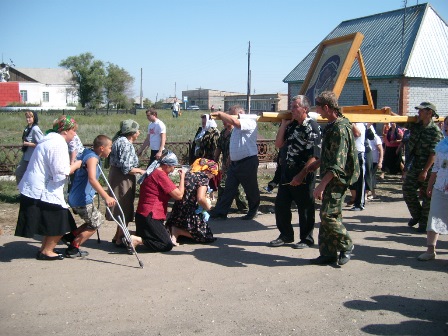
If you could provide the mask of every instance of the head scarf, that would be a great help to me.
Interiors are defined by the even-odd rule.
[[[211,128],[217,128],[217,124],[215,120],[211,119],[209,119],[206,124],[206,130],[209,130]]]
[[[137,132],[139,129],[139,124],[133,120],[132,119],[128,119],[120,122],[120,127],[119,131],[115,134],[112,140],[114,142],[120,137],[127,134]]]
[[[76,125],[76,121],[71,117],[67,115],[64,119],[62,119],[58,118],[53,124],[53,128],[46,131],[46,134],[53,132],[61,133],[63,131],[69,130],[75,127]]]
[[[139,180],[138,183],[141,184],[147,176],[151,175],[155,169],[156,169],[161,166],[160,165],[164,164],[170,166],[174,166],[178,165],[178,160],[176,155],[172,152],[168,150],[164,150],[160,159],[158,160],[153,161],[146,171]]]
[[[208,170],[208,171],[214,175],[217,175],[219,171],[218,165],[215,161],[203,158],[200,158],[193,162],[191,166],[191,172],[199,172]]]

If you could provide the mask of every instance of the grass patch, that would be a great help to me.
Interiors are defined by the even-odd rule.
[[[119,114],[99,115],[95,114],[85,115],[74,115],[75,120],[79,123],[78,134],[84,144],[91,144],[97,135],[102,134],[113,137],[118,130],[120,122],[126,119],[133,119],[140,124],[141,134],[137,142],[143,142],[147,134],[148,121],[144,110],[138,110],[137,115],[129,114]],[[192,140],[197,130],[201,125],[201,115],[210,112],[206,111],[183,111],[182,115],[178,118],[173,118],[170,110],[158,110],[159,118],[167,125],[167,142],[185,142]],[[2,120],[2,126],[3,132],[0,132],[0,143],[3,145],[20,145],[22,133],[26,125],[25,117],[23,112],[9,113],[0,113]],[[274,139],[278,128],[278,123],[259,123],[259,139]],[[53,120],[57,117],[54,113],[50,114],[43,112],[39,114],[39,126],[43,132],[51,128]],[[219,131],[223,129],[222,123],[217,121]]]
[[[17,188],[16,183],[15,181],[2,181],[0,184],[0,202],[7,203],[19,203],[19,192]]]

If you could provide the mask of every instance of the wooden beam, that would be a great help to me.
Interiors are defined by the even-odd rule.
[[[358,110],[356,106],[351,106],[352,110],[361,111],[366,111],[362,113],[349,112],[343,108],[344,112],[342,113],[352,122],[377,123],[388,123],[392,122],[397,123],[409,123],[418,121],[416,116],[407,116],[391,115],[390,109],[374,110],[370,110],[363,108]],[[280,112],[262,112],[260,116],[253,115],[253,118],[257,120],[257,122],[281,122],[282,119],[291,119],[291,111],[282,111]],[[316,121],[319,123],[326,123],[329,121],[318,116]],[[439,118],[433,118],[434,122],[443,122],[444,116]],[[219,120],[216,116],[211,118]],[[235,118],[239,116],[231,116]]]

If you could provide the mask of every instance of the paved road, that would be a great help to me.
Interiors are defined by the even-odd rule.
[[[240,221],[236,217],[210,223],[218,241],[209,245],[183,244],[167,254],[139,253],[146,267],[140,269],[135,257],[113,247],[111,243],[104,241],[100,244],[91,239],[84,248],[91,254],[85,259],[44,262],[33,259],[39,245],[37,241],[6,235],[0,236],[0,314],[1,322],[0,335],[293,335],[353,335],[368,334],[391,335],[447,335],[448,279],[448,237],[444,235],[439,243],[438,259],[431,262],[418,262],[415,257],[425,249],[425,235],[417,234],[407,227],[408,213],[403,201],[389,202],[371,202],[363,212],[344,211],[344,217],[356,245],[354,259],[343,267],[309,266],[308,259],[318,256],[318,249],[295,250],[288,246],[269,248],[266,243],[278,235],[273,214],[260,215],[255,221]],[[115,229],[111,222],[101,230],[101,236],[110,240]]]

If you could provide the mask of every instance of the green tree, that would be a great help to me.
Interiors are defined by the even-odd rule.
[[[154,103],[153,107],[157,109],[162,109],[164,107],[164,103],[162,99],[160,99],[160,100]]]
[[[132,95],[132,86],[134,82],[134,78],[124,69],[112,63],[108,63],[106,70],[106,75],[104,83],[104,89],[105,97],[108,107],[112,104],[113,105],[118,108],[131,108],[131,101],[129,97],[133,96]]]
[[[146,109],[150,109],[148,108],[152,107],[153,103],[147,98],[146,97],[143,101],[143,107]]]
[[[88,52],[78,55],[80,56],[71,56],[61,61],[59,65],[68,69],[72,72],[74,82],[77,86],[79,101],[82,107],[90,107],[95,108],[101,105],[103,98],[103,88],[105,77],[105,71],[103,62],[99,60],[95,60],[93,55]]]

